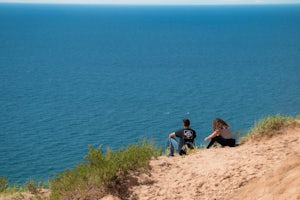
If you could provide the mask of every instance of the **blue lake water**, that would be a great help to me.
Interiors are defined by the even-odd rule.
[[[259,119],[271,114],[296,115],[300,112],[300,6],[221,6],[177,7],[156,7],[130,6],[126,7],[90,6],[0,4],[0,176],[6,176],[10,182],[22,183],[31,178],[46,180],[55,172],[59,172],[80,162],[87,152],[89,144],[95,146],[102,145],[117,149],[137,141],[142,137],[153,138],[157,145],[164,146],[169,133],[181,128],[182,118],[190,118],[192,127],[197,131],[197,144],[204,143],[203,138],[211,132],[211,122],[216,117],[221,117],[229,123],[234,131],[241,130],[245,132]]]

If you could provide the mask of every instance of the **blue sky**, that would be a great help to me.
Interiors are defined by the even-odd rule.
[[[138,4],[143,5],[147,4],[154,5],[209,5],[226,5],[239,4],[237,5],[244,4],[291,4],[295,3],[299,4],[300,0],[0,0],[0,2],[23,3],[40,3],[71,4],[134,4],[134,5]]]

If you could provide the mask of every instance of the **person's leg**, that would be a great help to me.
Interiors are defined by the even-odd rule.
[[[208,149],[213,145],[216,140],[215,138],[212,138],[210,142],[206,148]]]
[[[173,138],[169,138],[168,140],[167,147],[169,148],[169,152],[168,156],[174,156],[174,151],[177,151],[178,153],[178,142]]]
[[[217,137],[212,138],[210,142],[207,147],[207,149],[211,147],[214,143],[215,142],[217,142],[223,146],[226,146],[226,141],[223,137],[219,136],[215,136]]]
[[[217,139],[215,139],[217,143],[218,142],[221,146],[227,146],[227,140],[225,139],[221,136],[214,137]]]
[[[227,145],[231,147],[235,147],[236,144],[236,140],[234,139],[227,139]]]
[[[216,141],[221,145],[224,147],[224,146],[228,146],[233,147],[235,146],[235,139],[224,139],[223,137],[219,136],[217,136],[215,140]]]
[[[211,140],[208,146],[206,147],[209,148],[215,143],[213,142],[218,142],[218,143],[223,146],[227,146],[234,147],[235,145],[235,141],[236,143],[235,139],[225,139],[221,136],[216,136],[215,138],[211,139]]]

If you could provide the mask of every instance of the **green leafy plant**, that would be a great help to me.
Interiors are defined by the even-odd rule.
[[[7,181],[6,177],[2,176],[0,178],[0,192],[2,192],[6,190],[8,186],[8,179]]]
[[[155,148],[152,142],[147,142],[146,140],[142,140],[141,142],[133,144],[114,152],[108,148],[105,154],[100,145],[97,149],[89,145],[89,150],[83,161],[77,165],[74,169],[68,169],[56,176],[50,181],[50,185],[52,192],[51,199],[71,199],[78,198],[79,195],[83,195],[88,191],[93,191],[96,187],[98,196],[93,198],[100,198],[104,196],[106,192],[110,191],[111,192],[120,193],[125,180],[130,171],[139,170],[146,170],[148,161],[154,156],[155,157],[161,155],[161,148]]]
[[[37,182],[33,180],[30,180],[25,183],[25,187],[31,194],[35,194],[35,195],[39,193],[41,191],[42,187],[40,183],[37,183]]]

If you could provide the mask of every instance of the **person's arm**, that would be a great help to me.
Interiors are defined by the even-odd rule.
[[[217,130],[215,131],[210,135],[204,139],[206,141],[215,137],[218,135],[219,135],[220,131],[221,130]]]
[[[171,138],[175,137],[176,133],[175,135],[175,132],[169,134],[169,138]]]

